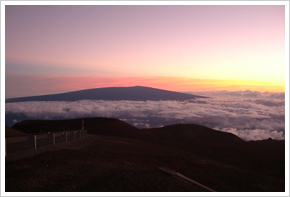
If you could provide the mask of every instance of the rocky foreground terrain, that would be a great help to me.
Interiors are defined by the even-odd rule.
[[[190,182],[175,178],[157,168],[164,167],[173,170],[218,192],[285,192],[285,141],[270,140],[246,142],[232,134],[213,130],[199,125],[172,125],[161,128],[145,129],[138,129],[119,120],[107,118],[87,118],[84,123],[89,135],[82,139],[81,146],[77,141],[58,149],[49,149],[29,157],[12,160],[7,156],[5,170],[5,192],[26,192],[30,191],[45,192],[180,192],[207,192],[207,190]],[[39,131],[43,132],[61,130],[65,127],[68,130],[77,129],[81,123],[81,119],[73,120],[45,121],[24,121],[13,126],[17,130],[27,134]]]

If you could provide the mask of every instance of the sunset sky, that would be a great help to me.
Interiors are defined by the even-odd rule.
[[[242,90],[284,92],[285,88],[285,10],[284,5],[105,5],[90,5],[86,6],[66,5],[6,5],[5,12],[5,75],[6,79],[5,98],[58,93],[91,88],[121,86],[134,86],[139,85],[184,92],[225,90],[234,91]]]

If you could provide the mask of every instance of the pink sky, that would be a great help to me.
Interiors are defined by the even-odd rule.
[[[285,77],[285,18],[284,5],[273,5],[199,6],[195,5],[179,6],[36,6],[13,6],[6,6],[5,12],[6,54],[6,98],[13,97],[55,93],[90,88],[116,86],[128,86],[143,85],[171,90],[182,91],[235,90],[284,91]]]

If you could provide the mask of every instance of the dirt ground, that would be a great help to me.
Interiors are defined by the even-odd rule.
[[[71,142],[53,147],[47,148],[39,149],[37,153],[33,150],[25,156],[25,153],[16,153],[7,157],[5,165],[5,188],[6,192],[206,192],[207,190],[188,182],[174,178],[171,175],[159,170],[158,167],[165,167],[178,172],[214,190],[221,192],[282,192],[285,190],[284,181],[278,178],[260,173],[256,173],[242,168],[219,161],[212,160],[200,155],[196,155],[189,151],[184,150],[143,140],[101,135],[90,135],[76,142]]]

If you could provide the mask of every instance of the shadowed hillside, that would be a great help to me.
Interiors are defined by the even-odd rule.
[[[203,157],[238,167],[239,168],[273,176],[284,180],[285,176],[285,140],[269,140],[253,141],[247,142],[236,136],[230,133],[218,131],[202,126],[193,124],[185,125],[179,124],[181,125],[171,125],[160,128],[142,129],[142,132],[152,136],[152,140],[157,143],[166,145],[187,151]]]
[[[107,135],[111,135],[115,136],[142,139],[146,136],[139,131],[139,129],[124,122],[114,118],[84,118],[84,127],[88,132],[90,134]],[[13,128],[26,133],[33,133],[50,132],[61,131],[80,130],[82,127],[82,118],[77,119],[57,120],[28,120],[20,122],[14,125]]]
[[[219,131],[208,128],[200,125],[192,124],[177,124],[175,125],[171,125],[158,128],[145,129],[141,129],[143,133],[152,134],[153,139],[157,141],[162,141],[170,143],[186,142],[192,144],[197,145],[214,144],[219,145],[237,143],[241,143],[245,141],[233,134]]]
[[[7,126],[5,126],[5,138],[17,137],[26,136],[27,134],[23,132],[21,132],[17,130]]]
[[[91,134],[100,136],[97,141],[78,151],[74,150],[49,152],[25,161],[28,166],[35,165],[44,173],[48,180],[39,180],[44,182],[38,186],[31,186],[25,180],[29,173],[18,172],[19,162],[8,164],[7,178],[12,181],[14,172],[21,175],[23,182],[18,182],[22,185],[19,190],[12,184],[8,184],[8,188],[13,191],[28,191],[25,189],[30,187],[29,191],[50,191],[49,187],[43,187],[43,185],[50,185],[54,187],[54,191],[203,191],[200,188],[173,180],[171,177],[158,171],[157,167],[166,167],[177,171],[203,183],[218,191],[285,191],[285,141],[269,140],[246,142],[232,134],[211,129],[200,125],[190,124],[171,125],[160,128],[138,129],[122,121],[111,118],[85,118],[85,128]],[[76,130],[81,129],[82,118],[71,120],[29,120],[18,123],[12,127],[28,134],[40,130],[44,132],[60,130]],[[44,163],[60,170],[60,174],[41,167]],[[74,187],[74,180],[86,183]],[[68,184],[54,183],[66,179]],[[78,173],[79,166],[86,170]],[[70,170],[66,169],[62,165],[68,165]],[[35,179],[42,175],[38,174]]]

